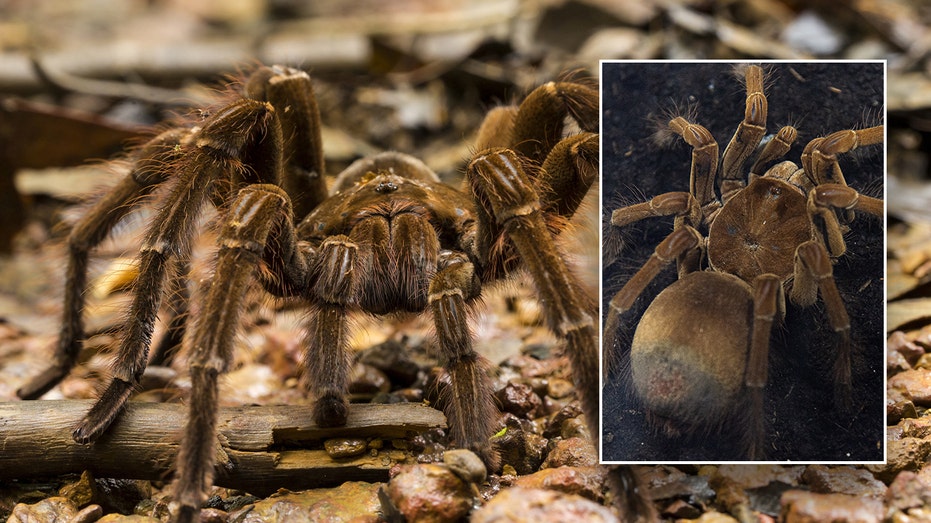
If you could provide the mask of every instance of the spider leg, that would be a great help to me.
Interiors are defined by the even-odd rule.
[[[288,197],[280,187],[269,184],[257,184],[243,188],[234,202],[220,234],[215,273],[208,285],[204,305],[205,314],[192,328],[190,370],[192,385],[188,415],[177,459],[177,478],[174,490],[174,498],[180,505],[178,521],[193,521],[206,496],[207,489],[212,485],[217,453],[216,423],[217,419],[218,376],[227,370],[230,363],[234,337],[240,324],[239,319],[246,294],[264,252],[273,244],[278,249],[277,239],[282,238],[290,248],[294,248],[292,214]],[[280,256],[297,257],[300,253],[277,251]]]
[[[147,233],[140,249],[139,276],[133,292],[133,298],[113,369],[111,382],[73,432],[74,441],[85,443],[95,440],[107,429],[119,413],[146,366],[149,347],[169,263],[173,257],[187,259],[190,244],[201,208],[211,195],[214,182],[235,177],[243,167],[241,157],[249,158],[256,176],[278,182],[281,168],[281,131],[270,104],[248,100],[242,100],[226,107],[211,118],[203,127],[178,165],[178,179]]]
[[[817,186],[809,192],[808,203],[808,211],[812,218],[814,233],[826,247],[831,256],[836,257],[843,255],[846,250],[846,246],[843,236],[844,231],[837,217],[837,211],[862,211],[880,218],[884,215],[884,204],[883,200],[859,194],[857,191],[843,184],[826,183]]]
[[[321,244],[313,273],[319,275],[313,289],[313,295],[317,297],[304,359],[305,371],[303,378],[303,386],[315,398],[314,415],[315,422],[321,426],[339,426],[345,424],[348,414],[348,403],[346,397],[349,385],[352,357],[348,347],[348,328],[347,313],[358,288],[359,258],[359,245],[346,235],[330,236]]]
[[[488,375],[489,364],[473,348],[467,321],[467,305],[470,300],[478,296],[480,288],[473,266],[464,255],[451,254],[440,262],[441,268],[430,283],[429,300],[435,323],[437,336],[445,368],[450,377],[451,387],[446,410],[453,439],[460,445],[471,449],[479,455],[492,471],[497,470],[500,459],[489,443],[498,415],[493,399],[493,390]]]
[[[690,176],[690,193],[695,196],[700,205],[705,218],[710,221],[711,217],[721,206],[717,199],[714,188],[715,178],[718,166],[718,145],[709,131],[704,127],[698,124],[694,124],[682,117],[676,117],[670,121],[668,125],[671,130],[680,136],[693,149]]]
[[[768,359],[771,329],[777,316],[781,319],[785,312],[784,294],[781,279],[774,274],[763,274],[755,278],[752,286],[753,290],[754,316],[745,379],[749,394],[749,405],[747,409],[748,423],[747,439],[745,443],[747,459],[758,460],[764,458],[763,445],[765,431],[763,415],[763,390],[767,382],[769,360]]]
[[[572,82],[550,82],[534,89],[522,102],[513,118],[511,137],[508,143],[502,143],[500,139],[492,141],[480,138],[479,143],[485,142],[493,146],[502,146],[513,145],[514,149],[537,165],[541,165],[554,147],[563,139],[564,129],[563,122],[566,116],[571,116],[583,131],[595,134],[599,129],[598,91],[586,85]],[[503,138],[503,133],[498,136]]]
[[[805,147],[801,159],[805,171],[815,184],[833,183],[847,185],[837,160],[837,155],[853,151],[858,147],[882,143],[884,138],[884,127],[882,125],[858,130],[844,130],[838,131],[824,137],[814,139]]]
[[[783,126],[777,133],[766,145],[751,168],[750,171],[750,181],[764,173],[764,169],[771,163],[779,158],[783,157],[789,151],[796,140],[798,135],[797,130],[791,126]]]
[[[674,230],[656,247],[654,252],[638,271],[611,299],[604,325],[604,361],[609,364],[616,364],[620,359],[616,353],[618,346],[616,336],[619,331],[621,316],[630,308],[646,287],[659,273],[666,266],[688,252],[700,248],[702,241],[701,235],[691,226],[683,226]]]
[[[766,124],[768,107],[766,98],[763,92],[763,71],[759,66],[751,65],[746,68],[745,76],[746,92],[745,115],[723,153],[721,176],[719,183],[722,202],[726,203],[734,194],[746,186],[747,180],[743,173],[743,165],[759,144],[766,131]]]
[[[502,229],[513,244],[532,276],[545,308],[546,323],[553,332],[568,341],[567,354],[570,359],[580,398],[590,427],[595,431],[598,424],[598,367],[597,334],[585,300],[577,294],[577,286],[558,250],[541,212],[541,204],[519,157],[512,151],[504,149],[493,149],[473,159],[467,170],[467,177],[478,202]]]
[[[684,226],[697,227],[702,220],[702,212],[698,202],[691,193],[683,192],[671,192],[656,196],[648,201],[613,210],[610,224],[617,227],[622,227],[647,218],[665,216],[675,216],[674,230]],[[680,278],[686,274],[700,269],[701,255],[700,249],[692,249],[679,256],[677,264]]]
[[[137,206],[142,197],[148,194],[168,176],[163,167],[177,157],[177,147],[188,131],[170,130],[159,135],[142,147],[132,170],[115,188],[94,204],[70,233],[68,239],[68,259],[62,325],[51,366],[16,392],[21,399],[36,399],[60,382],[75,364],[83,342],[84,332],[82,313],[84,306],[84,294],[87,281],[87,269],[89,252],[103,241],[117,223]]]
[[[846,308],[834,280],[831,258],[824,246],[815,240],[801,244],[796,251],[795,277],[790,297],[793,301],[805,307],[813,304],[819,290],[825,306],[829,323],[837,334],[838,342],[834,370],[835,401],[840,408],[847,408],[852,404],[851,373],[851,356],[850,323]]]
[[[299,219],[305,216],[328,196],[324,175],[325,171],[320,115],[311,80],[306,72],[282,66],[260,67],[250,75],[245,85],[245,94],[250,98],[261,101],[266,101],[282,110],[277,114],[283,130],[289,130],[283,136],[283,143],[285,164],[281,184],[290,197],[295,215]]]

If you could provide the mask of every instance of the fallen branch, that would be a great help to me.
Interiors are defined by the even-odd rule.
[[[437,410],[417,404],[352,405],[347,426],[335,428],[322,428],[313,423],[311,406],[256,406],[224,408],[220,411],[218,428],[222,450],[229,458],[218,468],[216,484],[260,495],[267,495],[284,486],[293,490],[337,485],[349,480],[368,481],[386,481],[389,467],[410,457],[402,451],[392,450],[390,443],[380,451],[346,459],[333,459],[321,448],[320,441],[332,438],[363,438],[402,439],[427,430],[446,427],[445,417]],[[0,402],[0,480],[39,478],[89,470],[97,477],[157,480],[169,478],[186,414],[182,404],[131,403],[111,429],[94,444],[84,445],[72,441],[71,430],[91,406],[91,401],[66,400],[60,401]]]

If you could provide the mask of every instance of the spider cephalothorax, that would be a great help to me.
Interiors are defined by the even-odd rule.
[[[402,311],[432,312],[440,355],[451,385],[446,408],[453,441],[476,452],[493,468],[498,458],[489,441],[498,420],[485,360],[473,350],[466,312],[486,284],[525,267],[538,289],[547,325],[564,340],[588,423],[595,427],[598,396],[598,351],[593,305],[568,269],[554,241],[555,226],[572,216],[598,174],[597,91],[578,82],[551,82],[531,92],[519,107],[501,107],[490,112],[480,130],[463,189],[447,186],[420,160],[391,151],[354,163],[326,190],[318,111],[308,75],[286,67],[262,67],[244,82],[243,96],[211,112],[199,126],[165,131],[136,152],[133,172],[90,211],[71,233],[65,315],[54,366],[19,392],[23,398],[36,397],[60,380],[74,363],[82,342],[81,318],[87,254],[141,197],[163,184],[168,190],[140,247],[138,279],[108,388],[73,432],[79,442],[94,441],[111,425],[145,369],[153,325],[166,286],[185,289],[184,278],[167,279],[171,266],[186,268],[200,208],[209,200],[220,210],[219,246],[213,275],[205,284],[203,302],[186,322],[184,292],[174,292],[171,338],[186,328],[192,383],[190,415],[180,451],[175,492],[182,519],[190,519],[202,504],[215,464],[215,421],[218,375],[228,368],[240,310],[251,281],[257,278],[269,294],[303,300],[309,310],[303,383],[315,400],[315,421],[328,427],[345,424],[348,412],[347,393],[351,359],[347,344],[348,314],[358,310],[378,315]],[[565,137],[566,118],[573,119],[583,131]]]
[[[706,128],[679,115],[668,120],[668,128],[693,148],[689,192],[664,192],[646,202],[613,210],[611,226],[620,228],[649,217],[674,216],[673,231],[662,240],[645,263],[610,300],[605,325],[605,351],[609,362],[627,361],[632,388],[655,427],[673,435],[682,431],[717,434],[722,425],[743,424],[745,443],[721,445],[730,451],[723,459],[765,459],[764,442],[763,388],[767,385],[772,326],[781,324],[786,312],[784,293],[798,307],[811,307],[820,298],[834,341],[822,350],[832,353],[835,403],[843,408],[851,406],[851,326],[844,302],[833,278],[833,263],[846,252],[844,236],[856,210],[882,217],[883,201],[862,195],[847,185],[837,157],[859,147],[883,142],[883,126],[835,132],[810,141],[801,154],[801,167],[789,161],[774,164],[789,152],[799,133],[790,125],[782,128],[757,150],[767,131],[768,102],[764,93],[762,68],[748,65],[743,72],[746,85],[744,118],[720,157],[716,140]],[[679,278],[655,297],[640,319],[626,358],[619,355],[625,342],[618,335],[621,318],[667,265],[676,263]],[[677,454],[666,458],[685,459]]]

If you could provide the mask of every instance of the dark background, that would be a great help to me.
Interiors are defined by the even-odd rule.
[[[770,375],[765,394],[764,415],[768,430],[766,442],[767,460],[863,462],[883,460],[884,424],[883,230],[880,221],[860,214],[847,237],[848,253],[837,261],[833,272],[850,314],[854,344],[854,408],[849,414],[834,409],[831,370],[836,341],[821,302],[806,310],[789,304],[784,326],[774,326],[770,356]],[[603,219],[606,224],[613,209],[666,192],[688,190],[691,149],[679,140],[662,147],[651,136],[676,108],[695,107],[698,122],[709,129],[723,150],[743,116],[745,91],[729,63],[603,63]],[[802,148],[813,138],[841,129],[882,124],[883,65],[879,63],[765,64],[768,74],[765,86],[769,109],[767,128],[771,134],[788,123],[799,129],[799,138],[786,158],[798,163]],[[741,460],[736,453],[741,430],[731,422],[721,434],[670,439],[656,433],[647,425],[641,408],[625,387],[628,377],[623,369],[607,377],[603,399],[603,460],[645,462]],[[603,275],[603,308],[672,228],[672,218],[647,220],[618,231],[605,225],[606,260]],[[868,195],[883,196],[882,147],[872,146],[841,157],[841,166],[849,185]],[[654,296],[675,279],[675,267],[669,267],[657,278],[622,319],[622,335],[625,355],[637,321]],[[620,254],[613,261],[609,250]]]

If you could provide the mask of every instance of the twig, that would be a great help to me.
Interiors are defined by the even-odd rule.
[[[337,485],[349,480],[368,481],[386,481],[389,467],[410,458],[403,451],[388,449],[351,458],[333,459],[319,446],[321,441],[335,437],[400,439],[435,428],[446,427],[445,417],[437,410],[417,404],[352,405],[347,426],[334,428],[320,428],[314,423],[310,406],[255,406],[222,408],[219,417],[219,452],[229,457],[217,472],[217,485],[248,491],[257,495],[268,495],[285,485],[291,490]],[[184,406],[175,404],[131,403],[111,429],[96,443],[84,445],[72,441],[70,430],[91,406],[91,401],[64,400],[0,403],[0,480],[39,478],[89,470],[97,477],[157,480],[169,477],[186,414]]]

